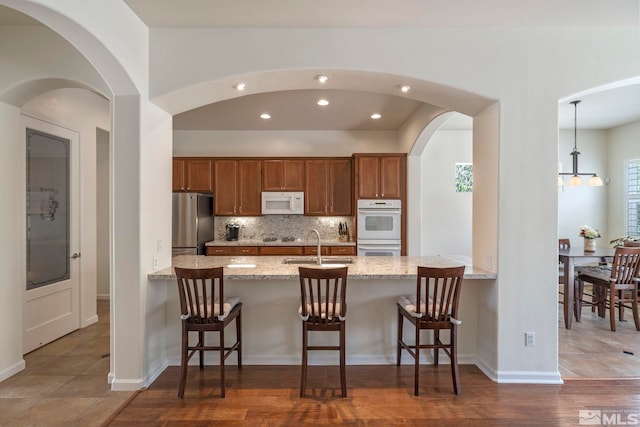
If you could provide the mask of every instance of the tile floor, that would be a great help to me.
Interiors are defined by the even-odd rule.
[[[111,417],[134,393],[130,392],[111,392],[106,380],[109,369],[109,302],[100,300],[98,304],[99,322],[86,328],[79,330],[25,356],[27,369],[0,383],[0,426],[100,426],[109,421]],[[640,333],[636,332],[630,310],[626,315],[627,322],[618,322],[616,333],[610,331],[608,318],[600,318],[587,307],[583,308],[582,322],[574,322],[571,330],[565,330],[561,314],[562,306],[559,306],[558,328],[559,334],[559,368],[562,378],[640,378]],[[627,354],[622,351],[628,351],[634,354]]]
[[[0,383],[0,426],[100,426],[105,424],[110,418],[129,398],[134,392],[111,392],[107,379],[109,368],[109,301],[98,300],[99,321],[91,326],[74,332],[30,353],[25,355],[26,369]]]

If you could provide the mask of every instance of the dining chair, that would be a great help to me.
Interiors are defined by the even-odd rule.
[[[308,363],[308,350],[339,350],[340,377],[342,397],[347,397],[346,378],[346,291],[348,267],[328,268],[313,268],[299,267],[299,274],[301,302],[298,312],[302,321],[302,365],[301,374],[300,397],[304,397],[307,379]],[[339,331],[339,345],[309,345],[309,331],[332,332]]]
[[[566,239],[562,238],[563,239],[558,239],[558,246],[559,250],[568,249],[570,249],[571,245],[570,243],[570,239]],[[564,282],[564,268],[562,264],[563,263],[559,263],[559,267],[558,284],[563,284]]]
[[[640,319],[638,311],[638,267],[640,263],[640,247],[617,247],[611,268],[601,266],[585,267],[580,268],[577,278],[578,287],[577,292],[583,293],[584,282],[592,283],[594,290],[594,299],[593,303],[597,308],[599,317],[604,317],[608,305],[610,320],[610,326],[612,331],[616,330],[615,310],[618,306],[620,320],[623,320],[624,303],[630,302],[636,328],[640,332]]]
[[[224,364],[226,359],[235,351],[237,352],[237,365],[240,370],[242,366],[241,325],[241,312],[242,304],[238,297],[225,298],[224,292],[223,267],[192,269],[174,267],[178,285],[182,325],[181,362],[178,397],[183,398],[185,389],[188,363],[192,356],[198,351],[200,370],[204,369],[204,351],[219,351],[220,386],[221,398],[225,398],[225,385]],[[236,335],[235,343],[229,346],[225,344],[225,328],[235,319]],[[218,345],[214,346],[205,345],[205,332],[218,332]],[[189,343],[189,332],[197,332],[198,337],[195,346]]]
[[[400,296],[396,301],[398,317],[397,366],[401,365],[401,353],[404,348],[414,359],[414,395],[419,396],[419,373],[420,349],[434,349],[433,357],[434,365],[439,365],[439,353],[441,349],[449,356],[451,363],[451,370],[454,393],[457,395],[461,393],[457,357],[457,327],[462,323],[458,318],[458,312],[462,281],[465,267],[435,268],[418,266],[417,271],[416,295]],[[403,337],[403,324],[405,319],[415,327],[414,345],[406,343]],[[426,344],[421,342],[421,330],[433,330],[433,344]],[[443,342],[441,334],[442,330],[449,331],[449,342]]]

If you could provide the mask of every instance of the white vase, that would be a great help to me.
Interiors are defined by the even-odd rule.
[[[587,252],[595,252],[596,248],[596,239],[594,239],[584,238],[584,251]]]

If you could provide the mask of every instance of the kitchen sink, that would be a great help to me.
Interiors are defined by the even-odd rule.
[[[353,264],[354,262],[353,258],[322,257],[322,266],[329,265],[333,266],[340,265],[349,264]],[[315,265],[317,265],[317,258],[313,257],[309,258],[305,257],[306,258],[285,258],[283,261],[284,264]]]

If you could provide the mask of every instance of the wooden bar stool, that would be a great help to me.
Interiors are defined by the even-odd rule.
[[[301,304],[299,308],[299,313],[302,320],[302,363],[300,393],[300,397],[304,397],[306,385],[308,360],[308,350],[335,350],[339,351],[341,389],[342,397],[347,397],[346,378],[346,332],[345,328],[346,320],[346,301],[347,267],[331,268],[311,268],[299,267],[299,273],[301,297]],[[339,345],[335,346],[325,345],[308,345],[308,331],[339,332]]]
[[[204,370],[204,351],[219,351],[219,356],[221,397],[225,398],[225,387],[224,362],[233,351],[237,351],[238,369],[242,368],[241,345],[241,312],[242,304],[238,297],[224,298],[223,267],[196,269],[188,269],[175,267],[175,271],[177,279],[180,301],[182,325],[182,335],[181,364],[178,397],[183,398],[185,389],[188,361],[198,351],[200,368]],[[225,339],[224,330],[234,319],[236,327],[236,341],[231,347],[225,347]],[[205,346],[205,332],[218,332],[219,338],[218,346]],[[194,345],[189,344],[189,332],[198,332],[198,342]]]
[[[454,393],[460,395],[459,377],[457,359],[457,326],[462,323],[458,318],[458,313],[461,285],[465,267],[435,268],[418,266],[417,275],[416,295],[402,296],[396,300],[398,311],[398,327],[397,366],[401,365],[401,352],[404,348],[414,359],[414,395],[419,396],[419,363],[420,349],[434,349],[434,364],[438,366],[440,349],[444,350],[451,360],[451,370]],[[403,324],[404,318],[415,326],[415,345],[409,345],[403,339]],[[420,334],[421,330],[433,330],[434,340],[433,344],[421,344]],[[441,330],[450,330],[449,343],[442,343],[440,334]]]

